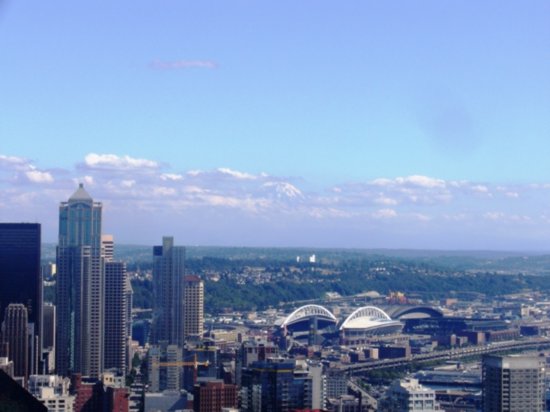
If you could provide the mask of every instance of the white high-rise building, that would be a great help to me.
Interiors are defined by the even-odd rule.
[[[113,235],[106,234],[101,236],[101,240],[103,251],[104,258],[105,262],[110,262],[114,260],[114,239]]]
[[[203,338],[202,337],[204,330],[204,282],[197,276],[185,276],[184,287],[184,338],[193,337]]]

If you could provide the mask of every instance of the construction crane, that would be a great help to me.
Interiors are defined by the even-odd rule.
[[[210,363],[207,361],[201,362],[197,360],[197,355],[194,353],[192,361],[169,361],[163,362],[153,359],[151,363],[153,368],[166,367],[193,367],[194,371],[193,378],[195,384],[197,380],[197,372],[199,366],[204,366],[208,367]]]

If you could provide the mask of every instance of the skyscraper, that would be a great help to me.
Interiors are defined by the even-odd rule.
[[[34,335],[41,337],[42,282],[40,265],[41,229],[40,224],[30,223],[0,223],[0,320],[4,319],[4,312],[10,303],[21,303],[27,308],[28,322],[34,326]]]
[[[204,321],[204,285],[202,280],[197,276],[185,276],[184,281],[184,338],[186,339],[191,336],[202,338]]]
[[[503,356],[485,355],[483,359],[483,412],[506,412],[521,411],[540,412],[544,411],[545,372],[544,367],[546,359],[535,356],[521,356],[515,355]]]
[[[46,364],[44,370],[48,373],[55,371],[55,351],[56,309],[55,305],[47,302],[43,307],[43,351],[44,361]]]
[[[118,373],[125,374],[126,364],[127,330],[126,279],[127,275],[125,263],[110,261],[105,263],[105,317],[104,360],[104,365],[105,369],[116,369]]]
[[[250,367],[243,370],[241,393],[241,411],[252,412],[287,412],[298,409],[310,409],[312,404],[311,393],[311,378],[307,376],[295,376],[295,360],[285,359],[269,359],[265,361],[253,362]]]
[[[133,297],[133,288],[132,288],[130,276],[126,275],[125,279],[126,279],[125,289],[126,303],[126,311],[127,329],[126,333],[127,337],[131,340],[132,332],[132,319]]]
[[[101,242],[101,226],[102,204],[94,201],[81,184],[67,202],[61,202],[59,210],[59,241],[57,251],[57,277],[56,288],[57,310],[56,347],[56,368],[58,374],[67,376],[71,371],[97,378],[103,369],[103,349],[104,299],[104,266]]]
[[[25,305],[17,303],[10,303],[4,312],[3,333],[2,333],[4,342],[7,343],[8,354],[8,358],[14,362],[14,376],[23,377],[28,380],[29,372],[29,347],[28,324],[28,317]]]
[[[106,234],[101,236],[101,242],[103,251],[104,259],[105,262],[109,262],[114,260],[114,239],[113,235]]]
[[[152,341],[156,344],[164,342],[165,343],[178,345],[182,347],[184,343],[184,333],[183,300],[185,248],[180,246],[174,246],[173,237],[163,237],[163,242],[162,246],[155,246],[153,250],[153,266],[154,300],[153,332]]]

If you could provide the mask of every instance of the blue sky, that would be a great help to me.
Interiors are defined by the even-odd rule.
[[[76,181],[85,180],[91,194],[105,203],[106,228],[123,242],[152,243],[172,229],[186,243],[199,244],[516,249],[547,249],[550,242],[550,198],[548,194],[550,137],[550,4],[546,1],[425,1],[275,2],[117,1],[36,3],[4,0],[0,9],[0,220],[38,220],[44,223],[45,239],[55,240],[57,203],[70,195]],[[130,201],[136,202],[135,215],[121,212]]]

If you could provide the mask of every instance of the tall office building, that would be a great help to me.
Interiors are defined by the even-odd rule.
[[[154,246],[153,254],[154,309],[152,339],[153,343],[158,344],[162,342],[170,344],[174,344],[183,347],[184,341],[184,314],[183,299],[184,274],[185,248],[180,246],[174,246],[174,242],[172,237],[163,237],[163,242],[162,246]]]
[[[202,338],[204,322],[204,282],[197,276],[185,276],[184,281],[184,333],[184,338],[193,337]]]
[[[57,280],[56,284],[57,314],[56,343],[56,366],[57,374],[65,376],[72,372],[98,378],[103,368],[104,282],[104,266],[101,241],[101,226],[102,204],[94,201],[81,184],[67,202],[61,202],[59,210],[59,241],[57,251]]]
[[[265,361],[253,362],[250,367],[243,370],[240,396],[241,400],[240,410],[244,412],[289,412],[298,409],[311,409],[312,405],[311,392],[311,377],[303,374],[295,374],[295,360],[283,359],[269,359]]]
[[[270,358],[277,357],[279,353],[279,348],[273,342],[252,340],[243,342],[236,356],[235,379],[238,386],[241,386],[242,371],[244,368],[248,368],[252,362],[260,361],[264,361]]]
[[[4,319],[6,309],[10,303],[21,303],[27,308],[28,321],[34,328],[35,336],[41,337],[42,301],[42,284],[40,258],[41,236],[41,224],[29,223],[0,223],[0,320]]]
[[[45,366],[43,370],[47,373],[53,372],[55,369],[55,353],[56,307],[50,303],[46,303],[43,307],[43,355]]]
[[[125,263],[120,262],[109,261],[105,263],[105,317],[104,360],[104,369],[116,369],[118,373],[124,374],[126,369],[127,329],[126,281],[127,275]]]
[[[44,349],[53,349],[55,346],[55,331],[56,307],[51,303],[46,303],[43,307],[43,345]]]
[[[544,397],[545,359],[534,356],[501,356],[485,355],[483,359],[483,412],[508,412],[519,411],[540,412],[544,411]]]
[[[132,319],[133,297],[133,288],[132,288],[130,276],[127,275],[125,278],[126,280],[125,286],[126,306],[126,310],[127,330],[126,335],[131,341],[132,333]]]
[[[101,242],[103,251],[104,259],[105,262],[109,262],[114,261],[114,239],[113,235],[106,234],[101,236]]]
[[[29,372],[29,354],[28,317],[26,305],[15,303],[10,303],[4,312],[4,319],[2,327],[3,342],[7,345],[8,358],[14,363],[14,375],[18,377],[24,377],[28,380]]]
[[[182,348],[177,345],[166,345],[154,345],[150,347],[147,355],[148,373],[148,390],[151,392],[158,392],[166,390],[175,390],[179,391],[181,389],[182,367]]]

